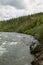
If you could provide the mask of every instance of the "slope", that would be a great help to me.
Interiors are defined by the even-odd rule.
[[[5,21],[0,21],[0,32],[15,32],[28,34],[32,35],[39,40],[39,42],[43,43],[43,13],[37,13],[37,14],[25,16],[13,19],[12,19]]]

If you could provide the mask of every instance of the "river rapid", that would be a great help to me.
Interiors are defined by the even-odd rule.
[[[28,35],[17,33],[13,32],[15,33],[11,32],[12,33],[8,32],[0,32],[0,65],[31,65],[31,61],[35,58],[32,57],[35,57],[31,55],[30,52],[30,48],[29,48],[32,43],[33,42],[38,43],[38,42],[33,36],[29,35]]]

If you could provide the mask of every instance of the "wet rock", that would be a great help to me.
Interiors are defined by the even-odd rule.
[[[43,52],[42,52],[39,57],[40,60],[43,60]]]
[[[40,65],[38,60],[35,60],[31,62],[31,65]]]
[[[43,65],[43,45],[41,44],[38,45],[34,43],[34,45],[33,43],[30,47],[31,54],[35,55],[34,56],[34,60],[30,63],[33,65]]]
[[[40,55],[40,53],[37,53],[33,55],[36,57],[37,59]]]
[[[41,51],[40,46],[40,44],[38,44],[34,43],[30,45],[30,52],[31,54],[35,54]]]
[[[41,61],[40,65],[43,65],[43,61]]]

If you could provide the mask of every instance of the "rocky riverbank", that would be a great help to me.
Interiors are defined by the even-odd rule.
[[[37,44],[33,43],[30,47],[31,54],[35,55],[34,56],[34,59],[31,63],[31,65],[43,65],[43,44]]]

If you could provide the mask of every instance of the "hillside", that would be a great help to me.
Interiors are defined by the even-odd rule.
[[[39,14],[30,15],[17,18],[5,21],[0,21],[0,32],[15,32],[28,34],[32,35],[36,38],[42,43],[43,43],[43,13],[37,13]]]

